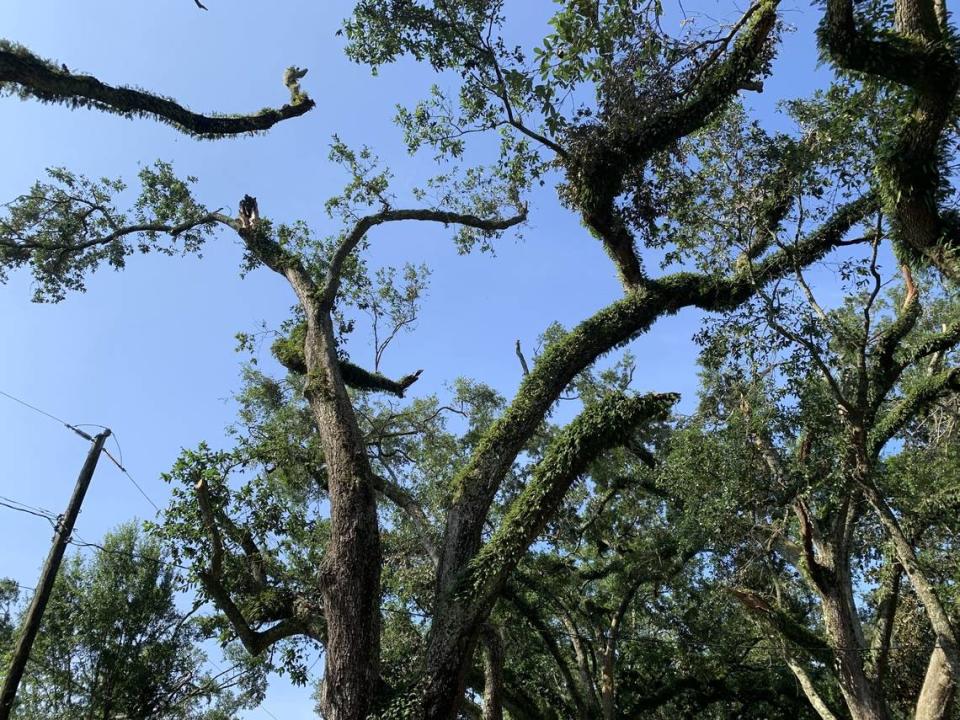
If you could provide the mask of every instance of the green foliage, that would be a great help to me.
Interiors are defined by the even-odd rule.
[[[104,263],[118,270],[123,268],[128,257],[134,253],[197,254],[213,229],[213,220],[195,200],[190,187],[196,178],[176,179],[168,163],[158,162],[140,171],[141,190],[130,213],[118,211],[115,196],[127,189],[123,181],[105,179],[95,181],[62,168],[47,169],[50,182],[36,182],[28,193],[5,205],[5,214],[0,220],[0,282],[5,280],[9,271],[29,264],[37,284],[34,301],[59,302],[70,291],[84,291],[86,275]]]
[[[396,115],[409,151],[432,150],[441,170],[409,194],[423,210],[402,211],[394,178],[372,149],[332,138],[330,159],[348,175],[344,190],[324,205],[335,230],[268,220],[238,229],[247,249],[244,271],[263,265],[298,278],[304,302],[274,334],[273,354],[289,372],[278,379],[249,364],[229,449],[186,449],[166,477],[173,500],[152,533],[186,574],[177,580],[218,610],[191,627],[191,639],[240,640],[271,668],[307,683],[310,653],[331,640],[324,605],[337,556],[327,506],[340,481],[378,494],[379,537],[361,539],[383,550],[379,586],[363,588],[382,608],[377,718],[415,717],[424,694],[423,666],[440,657],[464,672],[471,693],[481,689],[476,658],[454,656],[474,644],[477,625],[488,620],[507,629],[505,680],[514,719],[585,717],[812,717],[789,671],[801,666],[829,704],[843,703],[830,650],[842,646],[824,611],[834,594],[857,606],[850,620],[879,635],[884,590],[897,574],[885,527],[863,500],[879,496],[905,530],[950,614],[957,614],[957,435],[956,302],[920,276],[922,307],[911,293],[883,292],[891,277],[880,249],[892,237],[903,259],[952,257],[945,213],[930,253],[910,247],[903,209],[918,199],[936,211],[945,202],[950,154],[919,100],[936,82],[845,76],[808,98],[782,103],[787,129],[770,133],[753,120],[737,93],[758,88],[771,67],[779,27],[777,0],[760,0],[730,23],[687,19],[673,36],[665,32],[660,0],[560,0],[540,37],[522,47],[506,39],[515,5],[496,0],[359,0],[346,26],[349,56],[374,68],[409,55],[455,81]],[[378,373],[385,350],[400,333],[413,327],[430,277],[426,266],[370,268],[364,256],[374,226],[441,210],[493,219],[526,213],[524,194],[549,181],[613,259],[627,293],[572,329],[549,326],[533,365],[510,404],[488,385],[460,378],[443,395],[403,399],[415,375],[394,381]],[[119,269],[133,252],[198,252],[215,223],[239,227],[230,218],[208,213],[163,163],[141,171],[142,192],[127,215],[117,210],[120,181],[91,181],[61,170],[9,205],[0,240],[0,270],[32,264],[42,299],[59,300],[103,262]],[[701,333],[701,402],[691,417],[669,417],[676,394],[634,394],[635,360],[627,354],[600,368],[597,360],[641,335],[658,319],[692,305],[712,313]],[[916,596],[905,586],[893,617],[899,675],[875,683],[893,710],[905,714],[934,641]],[[868,44],[847,43],[854,54],[882,39],[901,57],[937,60],[950,81],[952,37],[930,46],[897,37],[880,1],[856,9]],[[306,336],[329,324],[352,406],[331,403],[334,371],[306,367]],[[363,438],[350,448],[360,472],[332,478],[323,451],[344,436]],[[455,232],[459,251],[492,250],[501,230],[469,221]],[[369,371],[347,357],[343,341],[369,320],[373,360]],[[806,267],[843,243],[837,262],[813,280]],[[284,78],[296,104],[309,103],[298,84],[305,71],[290,67]],[[575,402],[579,414],[564,426],[556,422],[559,401]],[[679,271],[658,280],[647,275],[657,261]],[[813,547],[843,530],[846,545]],[[492,161],[482,166],[467,163],[477,148]],[[241,334],[241,348],[255,350],[258,336]]]
[[[0,580],[0,607],[2,607],[2,614],[0,614],[0,649],[4,656],[11,647],[14,634],[16,628],[15,621],[14,608],[19,598],[19,587],[13,580],[5,578]]]
[[[213,720],[258,703],[264,689],[257,668],[233,668],[225,674],[201,670],[206,657],[196,644],[199,638],[197,622],[176,607],[177,575],[167,556],[130,523],[105,537],[98,553],[88,560],[77,554],[66,562],[58,577],[20,690],[13,717],[22,719],[111,717]]]

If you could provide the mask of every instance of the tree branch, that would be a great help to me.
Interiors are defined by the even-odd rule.
[[[873,668],[873,677],[878,686],[882,686],[886,676],[896,613],[900,598],[903,570],[902,566],[894,559],[889,568],[889,575],[879,588],[880,599],[877,604],[876,617],[874,625],[874,635],[871,645],[871,656]]]
[[[786,662],[791,671],[797,679],[811,705],[822,720],[839,720],[838,716],[832,711],[817,689],[815,684],[809,674],[803,666],[793,655],[788,649],[786,652]]]
[[[403,377],[398,380],[394,380],[378,372],[371,372],[346,360],[339,360],[339,367],[344,383],[355,390],[389,393],[403,398],[406,390],[418,380],[423,370],[418,370]],[[289,336],[279,338],[271,345],[271,350],[276,359],[288,370],[303,375],[307,373],[304,345],[306,329],[305,323],[298,323],[292,330]]]
[[[917,292],[910,292],[909,288],[903,305],[897,317],[881,334],[876,343],[872,354],[874,359],[870,374],[870,385],[873,395],[872,400],[873,412],[877,411],[884,399],[902,375],[904,370],[918,359],[911,357],[909,362],[895,362],[895,354],[904,339],[913,329],[921,316],[922,308]],[[958,324],[958,339],[960,339],[960,324]]]
[[[505,590],[504,596],[507,601],[513,604],[522,617],[534,628],[557,667],[576,708],[579,717],[584,715],[586,711],[586,705],[580,687],[574,677],[566,658],[562,652],[553,633],[548,625],[538,613],[536,608],[525,600],[520,594],[508,586]]]
[[[505,580],[555,511],[569,488],[601,453],[625,442],[639,424],[666,419],[669,409],[679,398],[675,393],[653,394],[635,397],[613,392],[594,406],[588,407],[562,430],[546,451],[543,458],[534,470],[533,477],[509,508],[503,520],[491,538],[472,561],[462,587],[477,613],[488,607],[501,589]]]
[[[131,88],[110,86],[89,75],[72,74],[65,66],[39,58],[24,47],[7,41],[0,41],[0,90],[13,85],[17,94],[23,99],[30,97],[46,102],[68,104],[72,107],[88,107],[128,117],[150,116],[174,127],[187,134],[202,138],[212,138],[264,131],[282,121],[303,115],[314,107],[315,103],[300,89],[299,80],[306,72],[293,68],[288,69],[284,81],[291,93],[291,102],[278,109],[266,109],[255,114],[231,116],[202,115],[191,111],[171,99]]]
[[[343,264],[371,228],[385,223],[409,220],[456,224],[492,232],[504,230],[527,220],[527,208],[523,207],[517,215],[509,218],[481,218],[474,215],[447,211],[424,209],[409,209],[387,210],[363,217],[358,221],[350,232],[346,234],[332,257],[322,289],[317,297],[321,308],[331,309],[339,288]]]
[[[691,306],[712,311],[732,309],[747,299],[761,286],[791,271],[796,263],[807,264],[820,258],[841,241],[849,229],[876,206],[872,196],[866,196],[841,208],[818,230],[790,249],[783,249],[758,262],[749,273],[745,270],[724,279],[691,273],[679,273],[646,283],[580,324],[559,341],[547,349],[523,381],[516,397],[503,415],[490,427],[476,452],[454,481],[454,496],[445,531],[443,568],[458,568],[476,552],[487,511],[502,478],[549,408],[577,374],[604,353],[648,330],[657,319]],[[452,586],[453,576],[445,573],[438,584],[443,593]]]
[[[503,639],[499,628],[490,623],[484,623],[481,629],[481,639],[483,650],[484,678],[483,697],[483,720],[503,720],[503,689],[504,683],[503,674],[504,656]]]
[[[562,159],[575,204],[582,214],[585,223],[602,241],[613,261],[626,288],[636,287],[646,281],[634,244],[634,238],[615,201],[623,193],[627,176],[645,165],[653,155],[700,128],[740,90],[762,70],[770,36],[775,26],[778,0],[760,0],[755,8],[748,10],[749,19],[727,56],[708,70],[681,102],[663,109],[627,107],[620,109],[620,116],[613,114],[603,122],[589,122],[570,130],[566,144],[567,153]]]
[[[876,457],[890,439],[902,430],[904,426],[939,398],[952,392],[960,392],[960,368],[954,368],[921,379],[901,400],[880,417],[869,436],[869,444],[868,451],[872,457]]]
[[[230,596],[222,581],[224,550],[222,538],[211,506],[206,479],[201,475],[195,485],[197,500],[203,522],[211,541],[212,551],[208,568],[198,570],[198,576],[205,590],[230,623],[244,647],[256,657],[277,642],[285,638],[303,635],[321,641],[321,635],[310,626],[314,623],[309,623],[298,617],[291,602],[291,615],[264,631],[256,631]]]
[[[931,2],[898,2],[894,31],[881,34],[870,28],[857,28],[853,0],[827,0],[825,16],[818,30],[820,42],[836,65],[842,68],[873,75],[913,91],[900,114],[896,136],[881,147],[877,164],[886,214],[891,218],[894,239],[917,259],[922,258],[953,279],[960,277],[960,265],[956,258],[960,223],[955,212],[942,210],[939,194],[942,186],[943,134],[952,115],[957,90],[960,85],[960,67],[955,56],[955,41],[945,39]]]
[[[380,476],[375,476],[376,489],[407,514],[414,525],[422,545],[435,566],[439,563],[440,555],[433,537],[432,526],[426,514],[414,496],[402,487],[390,466],[383,463],[383,466],[391,476],[392,480],[388,480]]]
[[[213,211],[191,220],[174,225],[163,223],[141,223],[121,227],[108,234],[91,238],[79,243],[69,242],[68,238],[63,238],[63,243],[49,243],[32,240],[14,241],[0,236],[0,246],[6,256],[15,261],[28,261],[31,253],[38,250],[77,253],[96,247],[107,245],[126,236],[139,233],[158,233],[167,234],[173,237],[198,227],[222,221],[225,216]]]

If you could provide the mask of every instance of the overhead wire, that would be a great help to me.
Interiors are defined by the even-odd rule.
[[[100,552],[144,560],[186,571],[187,567],[171,562],[133,552],[127,553],[110,549],[100,544],[86,541],[74,530],[68,543],[77,547],[94,549]],[[94,423],[71,424],[53,414],[42,409],[7,392],[0,390],[1,395],[60,424],[87,440],[92,442],[95,438],[79,428],[84,427],[96,427],[106,431],[110,429],[105,426]],[[60,516],[48,510],[30,505],[0,495],[0,507],[24,513],[47,520],[55,528]],[[115,432],[110,431],[117,448],[117,457],[113,456],[106,448],[102,449],[103,454],[114,464],[156,511],[160,513],[160,508],[133,477],[124,465],[122,448]],[[278,720],[277,716],[262,705],[258,708],[273,720]],[[33,592],[35,588],[14,583],[18,588]],[[211,664],[219,670],[224,671],[216,662],[210,660]]]
[[[89,423],[71,424],[51,413],[7,392],[0,390],[1,395],[57,422],[87,440],[91,442],[95,439],[80,427],[95,427],[110,431],[116,445],[119,460],[115,457],[105,448],[101,450],[121,472],[143,497],[158,513],[161,509],[146,492],[143,488],[133,477],[124,465],[122,449],[116,434],[104,425]]]

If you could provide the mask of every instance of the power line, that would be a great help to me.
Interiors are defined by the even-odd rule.
[[[53,420],[89,441],[93,442],[93,437],[79,428],[84,426],[101,428],[107,430],[105,426],[93,423],[70,424],[53,414],[0,389],[0,394],[32,410]],[[103,452],[126,477],[138,491],[156,511],[160,513],[160,508],[145,491],[124,466],[122,449],[115,433],[112,433],[118,452],[119,460],[104,448]]]
[[[160,512],[160,508],[150,497],[122,464],[108,451],[104,448],[103,452],[126,477],[146,500],[152,505],[157,512]]]
[[[139,553],[114,550],[97,543],[87,541],[75,531],[68,543],[81,548],[92,548],[105,553],[146,561],[179,569],[188,572],[190,568],[171,562]],[[0,507],[9,509],[47,520],[55,527],[59,516],[39,508],[33,508],[18,501],[0,496]]]
[[[0,506],[13,510],[41,518],[50,521],[52,525],[58,517],[53,513],[41,508],[33,507],[12,499],[0,495]]]
[[[149,561],[186,571],[190,569],[178,564],[133,552],[129,553],[113,550],[97,543],[87,542],[75,530],[68,542],[77,547],[92,548],[100,552]],[[83,426],[95,427],[107,430],[105,426],[93,423],[82,423],[73,425],[50,413],[7,392],[0,390],[1,395],[60,424],[89,441],[93,441],[93,437],[79,428]],[[46,509],[31,506],[12,499],[0,496],[0,506],[47,520],[52,526],[56,527],[59,516]],[[113,435],[119,460],[104,448],[102,451],[156,511],[160,513],[160,508],[145,491],[124,466],[122,449],[115,433]],[[262,706],[258,708],[273,720],[280,720],[270,710]],[[36,589],[14,583],[18,588],[32,592]],[[218,664],[210,660],[213,665],[222,671]]]
[[[27,402],[0,389],[0,394],[34,411],[51,419],[69,429],[89,441],[94,441],[92,436],[58,417]]]
[[[26,407],[51,419],[65,426],[70,427],[68,423],[57,417],[27,402],[4,391],[0,390],[0,394]]]

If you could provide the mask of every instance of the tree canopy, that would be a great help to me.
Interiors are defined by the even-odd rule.
[[[440,78],[423,100],[396,113],[409,152],[434,154],[423,179],[395,178],[373,149],[332,138],[329,158],[347,173],[347,185],[326,203],[327,227],[274,216],[245,194],[236,215],[203,201],[203,177],[182,177],[165,161],[140,168],[138,188],[59,167],[7,205],[0,221],[0,276],[29,267],[38,301],[64,302],[101,264],[121,269],[138,254],[199,254],[211,237],[224,232],[241,243],[244,273],[271,271],[288,285],[294,302],[288,320],[259,336],[240,334],[241,350],[251,352],[229,448],[189,447],[171,465],[171,502],[150,528],[209,615],[201,632],[305,683],[310,652],[323,652],[316,711],[329,720],[681,717],[952,718],[959,665],[956,578],[958,268],[952,148],[956,141],[957,41],[943,0],[824,0],[816,40],[830,79],[811,96],[784,98],[777,130],[752,114],[744,99],[768,83],[785,26],[778,0],[757,0],[719,20],[682,18],[659,1],[558,1],[541,35],[518,31],[519,7],[501,0],[357,0],[342,28],[348,58],[377,70],[407,60],[429,66]],[[601,244],[623,293],[568,329],[544,316],[539,346],[528,356],[516,345],[522,380],[511,398],[478,378],[457,378],[446,395],[416,393],[423,367],[390,378],[380,363],[394,339],[415,327],[431,269],[414,263],[377,269],[367,259],[384,228],[450,227],[459,252],[494,250],[504,236],[535,226],[540,188],[581,221],[584,241]],[[188,134],[209,137],[263,130],[314,107],[299,85],[304,70],[287,70],[290,105],[243,117],[200,116],[149,92],[108,86],[8,44],[0,47],[1,87],[21,97],[159,119]],[[699,403],[682,415],[674,389],[636,390],[653,354],[643,338],[658,320],[701,311]],[[361,334],[373,345],[372,367],[351,356],[349,340]],[[256,352],[265,336],[270,339],[271,363]],[[556,292],[583,291],[581,278]]]

